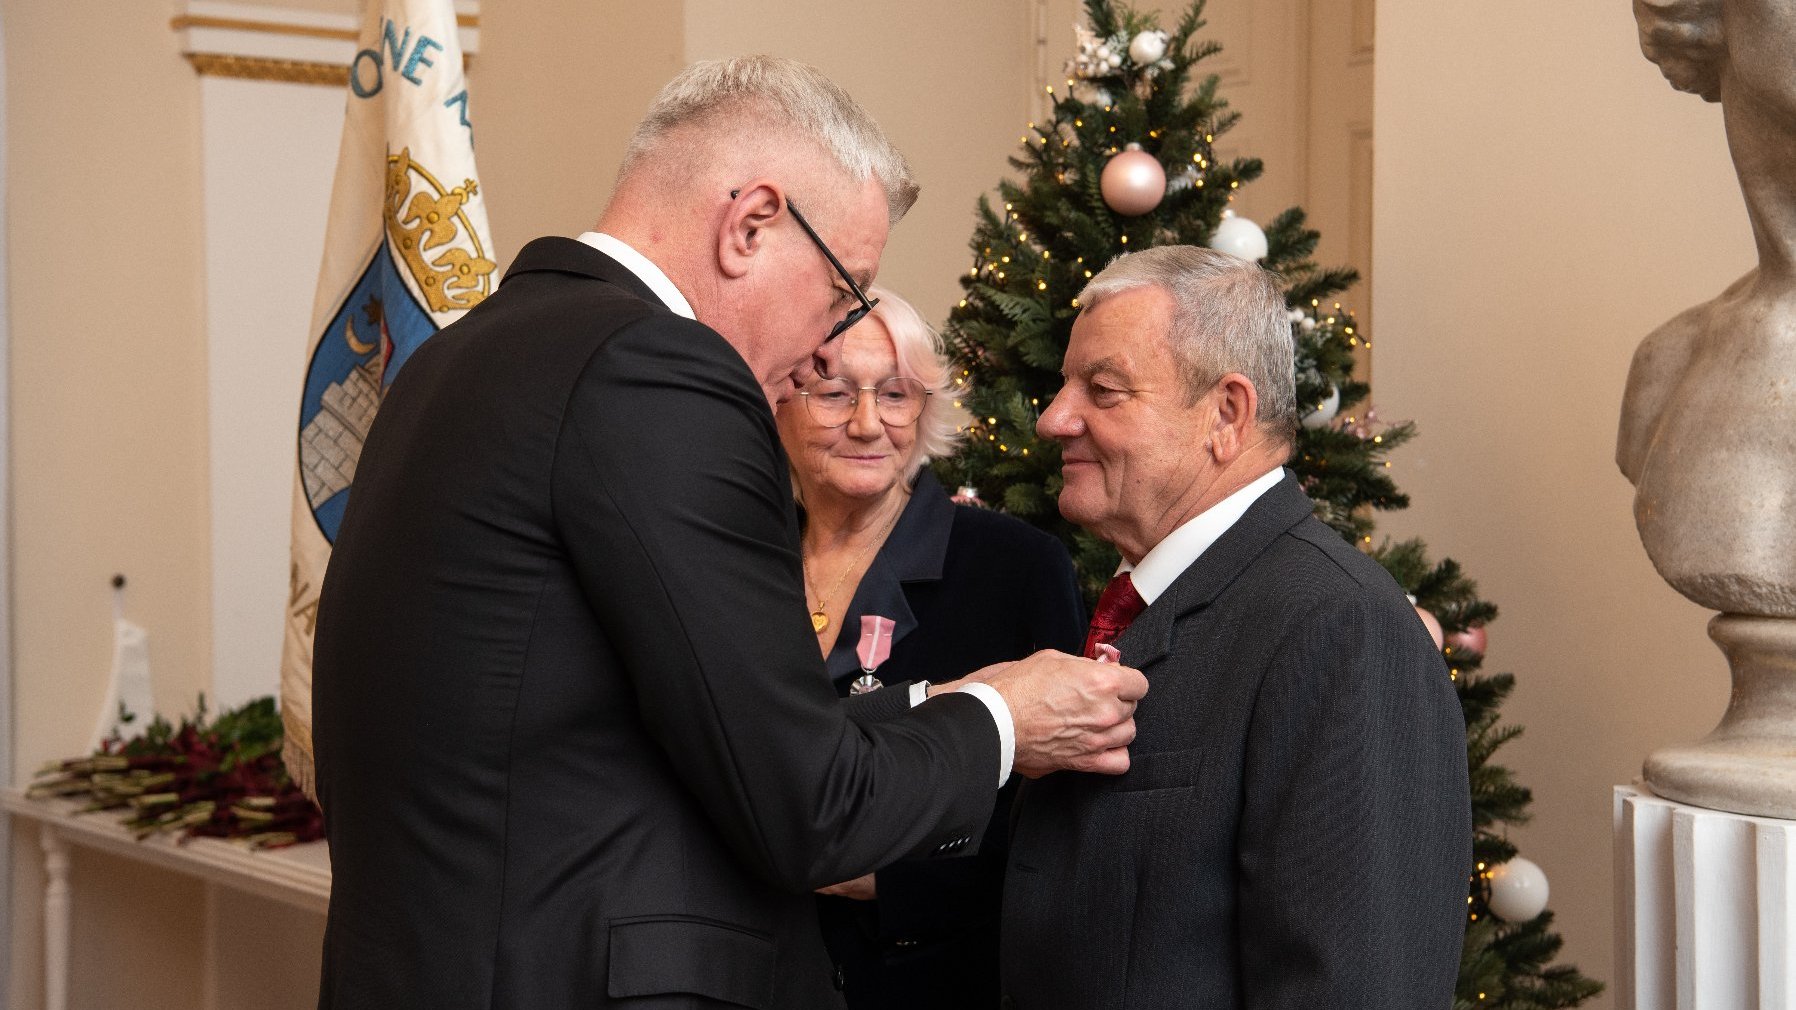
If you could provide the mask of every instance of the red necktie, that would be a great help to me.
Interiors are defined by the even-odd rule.
[[[1128,572],[1122,572],[1113,578],[1102,593],[1096,607],[1084,646],[1084,658],[1096,659],[1096,645],[1110,643],[1119,637],[1148,605],[1135,589]]]

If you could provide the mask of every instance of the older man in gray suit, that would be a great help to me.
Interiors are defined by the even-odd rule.
[[[1117,778],[1070,772],[1026,784],[1020,795],[1004,905],[1003,980],[1011,1008],[1447,1008],[1453,999],[1471,859],[1464,721],[1441,656],[1392,577],[1318,520],[1296,478],[1282,469],[1297,430],[1291,339],[1282,296],[1273,276],[1250,262],[1195,247],[1167,247],[1125,256],[1089,282],[1064,363],[1065,384],[1037,426],[1063,446],[1062,513],[1116,545],[1125,561],[1096,609],[1087,653],[1110,641],[1153,685],[1139,712],[1130,772]]]

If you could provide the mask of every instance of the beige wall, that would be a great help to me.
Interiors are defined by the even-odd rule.
[[[209,529],[199,86],[168,23],[177,6],[19,0],[5,7],[10,280],[15,719],[8,741],[22,778],[42,761],[82,751],[98,711],[110,655],[109,576],[119,570],[130,578],[128,614],[150,628],[160,711],[182,713],[210,680]],[[631,125],[661,84],[689,58],[763,49],[815,61],[856,91],[912,154],[928,195],[892,243],[883,279],[912,294],[929,316],[941,317],[954,297],[975,196],[995,182],[1029,112],[1034,55],[1027,4],[881,3],[846,17],[826,5],[558,1],[491,5],[482,12],[482,48],[470,71],[483,189],[503,262],[534,235],[578,233],[596,220]],[[196,882],[120,860],[84,856],[75,861],[75,1006],[213,1006],[244,1006],[257,979],[276,984],[259,1006],[309,1006],[318,953],[317,920],[206,893]],[[41,1004],[38,858],[33,832],[14,831],[11,1005]],[[344,11],[343,0],[264,4]],[[110,972],[104,966],[161,966],[148,973]],[[240,962],[261,956],[265,972],[245,974]],[[271,265],[303,278],[312,264]],[[153,977],[161,988],[146,995],[136,981]]]
[[[682,4],[676,2],[632,3],[619,0],[547,0],[533,3],[492,3],[482,9],[481,53],[470,68],[471,105],[479,167],[501,268],[508,265],[522,244],[543,234],[575,235],[591,227],[604,204],[631,128],[661,85],[684,64]]]
[[[1525,0],[1501,15],[1419,0],[1385,0],[1378,13],[1377,399],[1386,416],[1418,419],[1424,440],[1398,457],[1398,478],[1417,504],[1386,529],[1426,535],[1437,551],[1458,556],[1506,612],[1492,630],[1493,665],[1522,675],[1508,715],[1529,730],[1505,755],[1536,794],[1536,823],[1513,836],[1550,874],[1571,957],[1599,976],[1609,968],[1608,785],[1627,780],[1651,747],[1706,731],[1726,698],[1722,663],[1701,634],[1703,615],[1657,582],[1632,535],[1628,490],[1608,459],[1621,383],[1634,342],[1672,312],[1712,294],[1749,264],[1750,247],[1714,109],[1670,91],[1637,53],[1625,0],[1588,4]],[[109,650],[107,577],[120,570],[132,577],[131,614],[151,628],[161,707],[179,712],[208,680],[206,461],[197,89],[160,5],[19,0],[6,4],[15,620],[15,768],[81,749],[98,703]],[[816,61],[858,94],[914,158],[926,197],[892,241],[882,277],[938,319],[955,297],[975,197],[992,186],[1033,107],[1032,3],[880,2],[852,10],[816,2],[646,4],[557,0],[488,6],[472,83],[481,169],[502,260],[535,234],[577,232],[596,218],[629,127],[660,83],[687,58],[763,49]],[[1071,0],[1051,0],[1049,72],[1067,56]],[[105,893],[134,893],[127,868],[92,860],[82,870]],[[79,943],[116,941],[105,908],[80,905]],[[310,957],[309,953],[270,940],[270,957]]]
[[[885,128],[910,161],[924,192],[918,203],[890,239],[878,279],[915,303],[926,319],[940,322],[960,295],[957,278],[972,263],[967,244],[973,230],[975,202],[981,192],[993,191],[1030,118],[1035,62],[1030,3],[913,3],[891,0],[847,6],[827,0],[790,0],[749,5],[731,0],[688,0],[686,6],[687,58],[696,60],[763,51],[793,57],[816,65],[851,92]]]
[[[26,775],[42,760],[83,750],[99,713],[111,648],[109,578],[117,571],[129,577],[127,614],[149,627],[160,708],[187,711],[208,680],[205,369],[201,277],[197,82],[177,50],[164,4],[67,4],[56,0],[19,0],[6,6],[9,290],[10,297],[15,710],[12,743],[16,773]]]
[[[110,576],[127,574],[128,614],[150,628],[158,707],[170,712],[187,711],[209,680],[209,650],[204,317],[201,277],[197,82],[176,48],[166,6],[21,0],[6,5],[8,201],[14,703],[10,740],[16,777],[27,777],[41,761],[85,749],[101,702],[111,650]],[[199,948],[155,938],[156,922],[197,922],[199,891],[180,879],[141,872],[116,860],[82,857],[73,866],[85,885],[74,906],[77,951],[106,950],[110,971],[84,971],[70,991],[77,1007],[118,1006],[147,987],[189,1006]],[[30,1006],[42,991],[34,963],[36,888],[18,886],[12,918],[15,949],[11,1005]],[[35,836],[14,834],[15,858],[35,859]],[[15,884],[38,879],[22,871]]]
[[[855,94],[883,124],[912,160],[924,197],[891,240],[879,279],[914,300],[928,318],[941,319],[959,295],[955,278],[969,260],[966,250],[977,195],[994,187],[1029,116],[1035,51],[1028,3],[881,2],[857,6],[851,12],[822,0],[752,3],[692,0],[684,4],[561,3],[491,5],[482,11],[481,54],[471,67],[479,159],[500,259],[507,264],[522,243],[543,234],[576,234],[597,220],[633,124],[665,80],[690,60],[766,51],[813,62]]]
[[[1417,419],[1423,437],[1397,456],[1395,476],[1416,503],[1385,530],[1426,536],[1435,551],[1458,557],[1504,613],[1490,631],[1491,668],[1517,672],[1520,685],[1505,715],[1527,731],[1501,755],[1535,793],[1534,823],[1510,835],[1547,872],[1570,959],[1606,979],[1611,965],[1610,786],[1630,781],[1652,748],[1698,737],[1714,726],[1728,694],[1725,665],[1704,636],[1705,615],[1658,580],[1632,531],[1631,490],[1611,461],[1620,396],[1632,350],[1645,333],[1683,308],[1712,296],[1752,264],[1752,248],[1715,107],[1673,92],[1639,54],[1628,1],[1525,0],[1498,8],[1423,0],[1382,0],[1378,12],[1375,238],[1377,402],[1384,417]]]

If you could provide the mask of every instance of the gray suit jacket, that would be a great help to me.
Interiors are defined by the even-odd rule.
[[[1463,716],[1443,661],[1398,585],[1384,570],[1311,515],[1311,502],[1288,473],[1178,579],[1118,641],[1124,662],[1142,669],[1152,685],[1139,710],[1129,773],[1119,777],[1063,773],[1026,784],[1019,797],[1004,907],[1003,972],[1008,1005],[1029,1010],[1064,1008],[1445,1008],[1451,1004],[1463,933],[1472,849]]]

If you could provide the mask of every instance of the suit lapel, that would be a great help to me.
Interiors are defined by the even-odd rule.
[[[956,508],[926,468],[919,475],[909,503],[884,545],[878,549],[848,608],[838,639],[825,663],[832,680],[851,679],[860,672],[857,650],[862,616],[877,615],[894,620],[893,648],[919,626],[908,597],[906,584],[941,580]]]
[[[1251,505],[1241,518],[1197,558],[1152,605],[1145,610],[1116,642],[1126,664],[1141,669],[1171,654],[1173,634],[1180,618],[1208,604],[1257,558],[1277,537],[1313,513],[1313,504],[1290,472]]]
[[[581,241],[564,237],[553,236],[535,239],[522,248],[506,273],[506,279],[519,274],[534,272],[554,272],[588,277],[616,285],[656,307],[665,307],[661,301],[643,281],[616,260]]]

